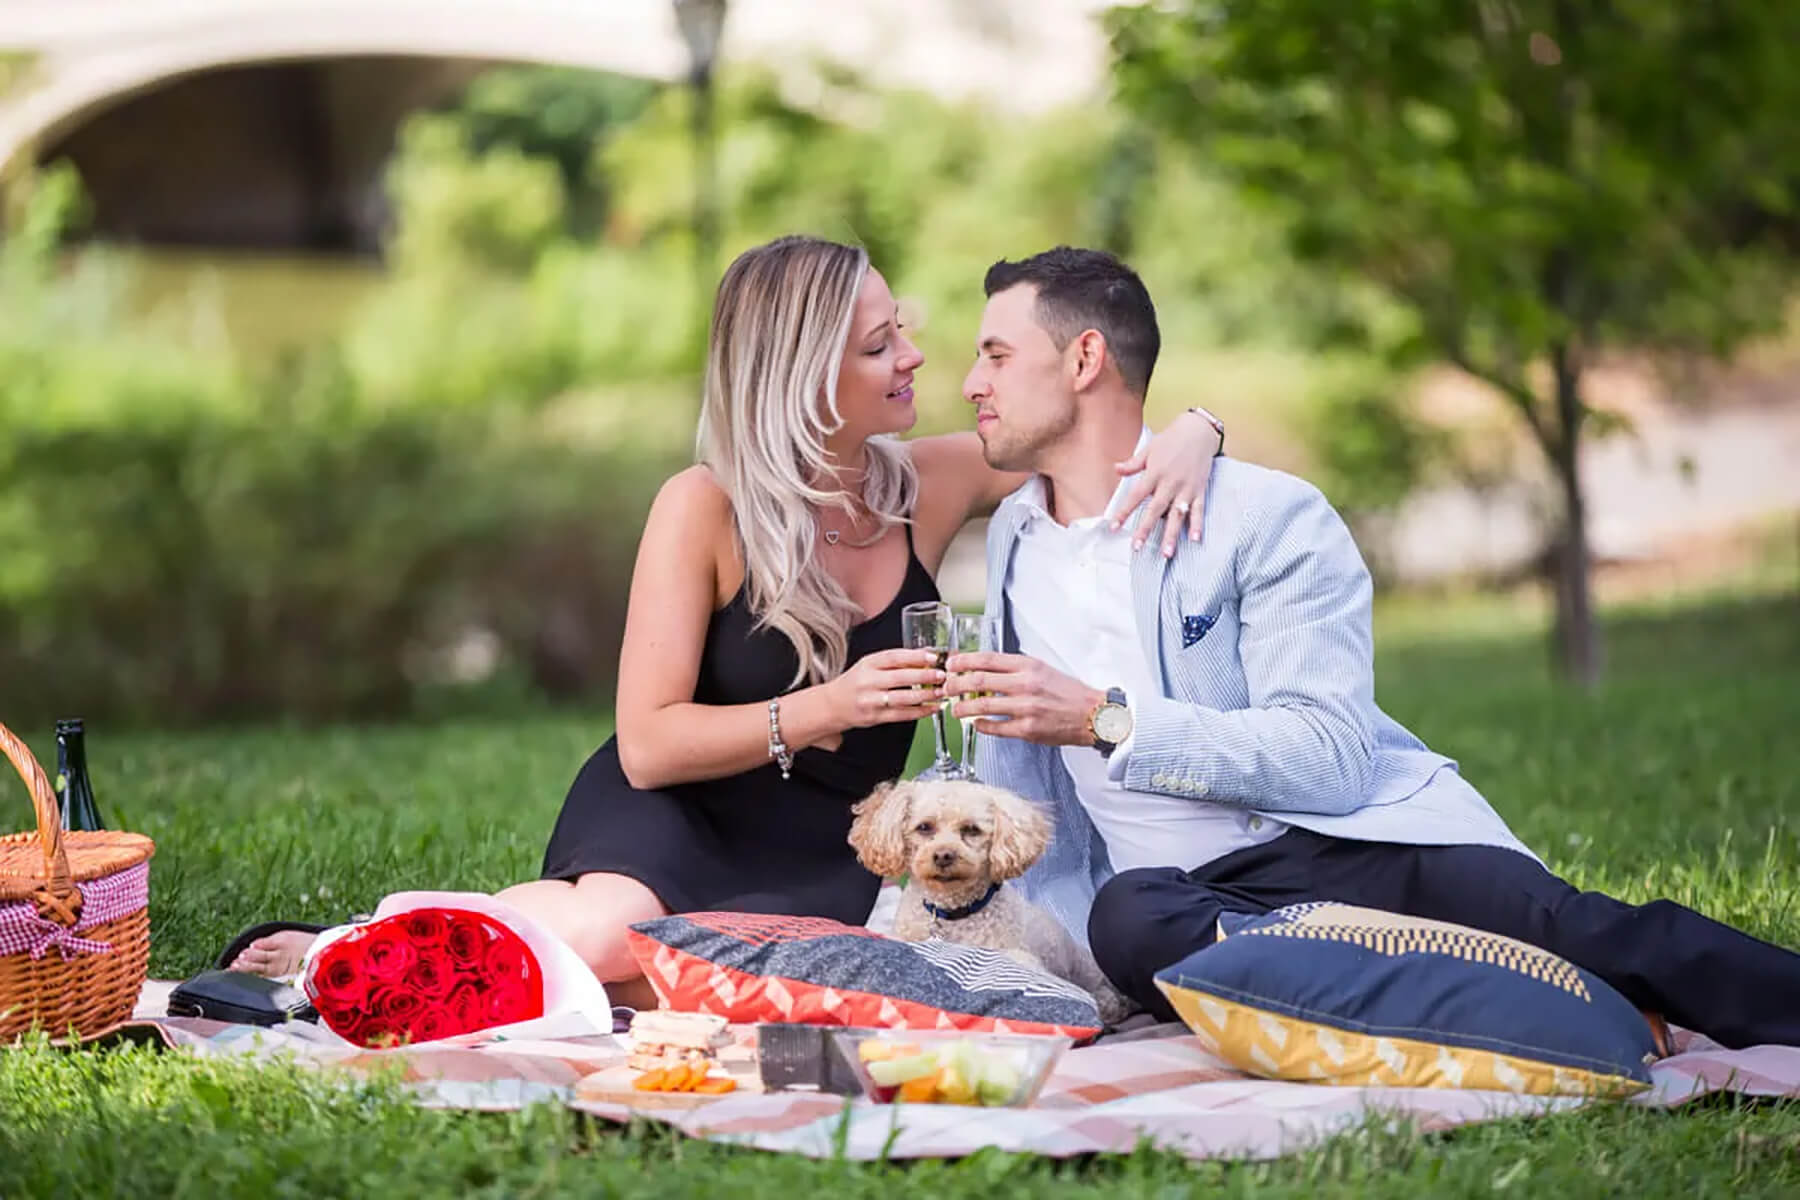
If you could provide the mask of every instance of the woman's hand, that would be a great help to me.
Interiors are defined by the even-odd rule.
[[[918,720],[931,715],[941,700],[945,672],[936,666],[937,652],[927,649],[888,649],[864,656],[828,685],[835,689],[835,709],[844,728],[860,728],[886,723]]]
[[[1165,522],[1161,551],[1164,557],[1172,557],[1182,529],[1187,528],[1190,540],[1200,541],[1205,497],[1214,459],[1222,444],[1222,436],[1205,417],[1186,411],[1163,432],[1154,436],[1142,452],[1114,467],[1122,477],[1144,472],[1127,494],[1114,519],[1113,529],[1119,528],[1139,504],[1149,500],[1133,537],[1134,549],[1141,549],[1151,534],[1157,521],[1167,514],[1172,518]]]

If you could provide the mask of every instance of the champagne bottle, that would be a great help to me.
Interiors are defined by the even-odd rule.
[[[84,736],[84,722],[81,718],[59,719],[55,725],[58,751],[58,769],[55,783],[60,798],[64,828],[72,830],[99,830],[104,828],[95,800],[87,769]]]

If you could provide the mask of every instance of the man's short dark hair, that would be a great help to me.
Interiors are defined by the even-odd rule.
[[[1016,262],[1002,260],[989,268],[983,284],[987,297],[1023,283],[1036,286],[1035,316],[1059,350],[1088,328],[1100,332],[1127,388],[1143,400],[1160,348],[1160,335],[1153,303],[1140,277],[1117,257],[1104,251],[1060,246]]]

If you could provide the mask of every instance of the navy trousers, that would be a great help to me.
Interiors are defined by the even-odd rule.
[[[1581,892],[1520,852],[1485,846],[1417,846],[1335,839],[1296,828],[1262,845],[1239,850],[1194,870],[1143,868],[1122,872],[1102,886],[1089,917],[1089,939],[1097,961],[1116,987],[1164,1020],[1176,1017],[1152,979],[1156,972],[1213,943],[1220,913],[1261,914],[1292,903],[1330,900],[1456,923],[1510,937],[1549,950],[1607,981],[1635,1005],[1733,1048],[1766,1043],[1800,1045],[1800,954],[1768,944],[1667,900],[1634,906],[1599,893]]]

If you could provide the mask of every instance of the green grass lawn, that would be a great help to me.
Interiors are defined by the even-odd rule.
[[[0,1195],[234,1193],[268,1195],[543,1193],[788,1195],[829,1189],[844,1196],[1164,1195],[1203,1190],[1233,1195],[1465,1194],[1788,1195],[1800,1193],[1800,1106],[1711,1102],[1671,1114],[1610,1105],[1542,1121],[1511,1121],[1438,1136],[1373,1128],[1276,1164],[1196,1165],[1160,1152],[1068,1163],[987,1153],[956,1163],[886,1167],[800,1160],[683,1141],[653,1129],[622,1131],[547,1108],[507,1117],[427,1112],[407,1106],[385,1082],[341,1088],[310,1075],[125,1052],[68,1055],[41,1048],[0,1055]],[[1612,616],[1609,683],[1592,697],[1551,687],[1538,633],[1472,609],[1386,620],[1377,691],[1390,713],[1451,756],[1552,866],[1580,884],[1637,899],[1668,895],[1782,944],[1800,945],[1800,612],[1793,597],[1767,597]],[[401,888],[491,889],[532,875],[566,782],[607,729],[604,716],[559,714],[436,726],[313,731],[262,729],[168,735],[91,732],[91,760],[102,809],[113,823],[150,833],[160,845],[153,867],[154,975],[174,978],[201,968],[236,928],[274,916],[335,922]],[[13,828],[23,825],[23,791],[12,786]]]

